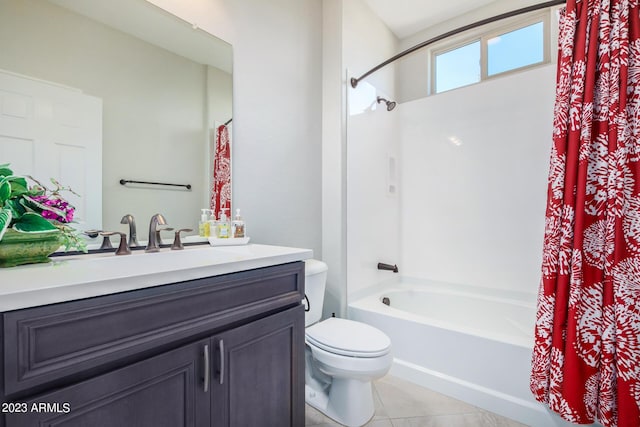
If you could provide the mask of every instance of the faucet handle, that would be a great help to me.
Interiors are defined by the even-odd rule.
[[[172,250],[180,250],[184,249],[184,247],[181,241],[181,238],[180,233],[183,232],[189,232],[193,231],[193,230],[189,228],[184,228],[186,229],[180,229],[176,231],[175,230],[175,235],[173,243],[171,247]]]
[[[103,240],[100,248],[98,249],[113,249],[113,247],[111,241],[109,237],[111,235],[107,235],[101,230],[97,233],[102,236],[103,236]]]
[[[102,230],[91,229],[89,230],[84,230],[82,233],[90,238],[96,238]]]
[[[115,253],[115,255],[126,255],[131,254],[131,251],[127,244],[127,237],[126,233],[120,232],[100,232],[100,235],[104,236],[105,241],[109,240],[109,248],[112,248],[109,238],[109,236],[116,235],[120,235],[120,243],[118,248]]]
[[[98,235],[103,236],[103,240],[101,245],[99,249],[102,250],[109,249],[113,249],[113,247],[109,237],[109,236],[113,234],[107,234],[102,230],[93,229],[89,230],[86,230],[82,233],[92,239],[100,236]]]

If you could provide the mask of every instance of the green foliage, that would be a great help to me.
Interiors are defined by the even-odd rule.
[[[69,188],[64,186],[52,179],[55,188],[51,191],[30,176],[29,178],[36,183],[30,187],[25,177],[14,176],[9,164],[0,164],[0,242],[8,228],[23,233],[48,233],[60,231],[65,250],[75,249],[86,252],[86,242],[75,229],[63,223],[71,221],[74,208],[59,195],[62,190],[73,192]]]
[[[6,178],[10,183],[11,189],[11,197],[15,198],[16,197],[26,194],[30,194],[30,191],[28,187],[28,184],[25,178],[21,177],[14,176],[10,176]]]
[[[0,205],[4,205],[4,204],[11,196],[11,185],[9,181],[5,178],[0,179]]]
[[[4,177],[13,175],[13,172],[10,168],[9,170],[9,164],[0,164],[0,177]]]
[[[18,219],[27,211],[25,207],[20,203],[21,199],[10,199],[5,202],[5,204],[4,208],[10,210],[12,214],[12,217]]]
[[[59,229],[49,221],[38,214],[32,212],[28,212],[21,216],[20,220],[13,225],[13,228],[17,231],[26,233],[47,232],[56,231]]]
[[[11,222],[12,218],[12,212],[9,210],[0,207],[0,240],[1,240],[9,226]]]
[[[88,252],[86,242],[84,238],[74,229],[68,226],[64,225],[59,225],[58,227],[62,232],[62,241],[61,245],[64,249],[66,251],[73,249],[83,252]]]

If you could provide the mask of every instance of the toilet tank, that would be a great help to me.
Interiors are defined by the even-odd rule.
[[[305,261],[305,294],[308,300],[302,303],[305,303],[308,311],[305,312],[305,327],[313,324],[319,321],[322,315],[328,267],[324,262],[318,260],[310,259]]]

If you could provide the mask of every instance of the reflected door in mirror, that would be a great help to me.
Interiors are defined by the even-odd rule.
[[[17,175],[30,175],[47,187],[52,177],[72,189],[82,197],[66,192],[65,197],[76,209],[75,219],[80,229],[102,228],[102,101],[98,98],[86,95],[77,90],[16,74],[0,71],[0,164],[9,162]]]

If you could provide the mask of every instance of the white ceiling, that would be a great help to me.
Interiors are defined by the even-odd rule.
[[[433,25],[453,18],[457,16],[492,3],[497,0],[374,0],[364,0],[396,36],[401,39],[414,34]]]

